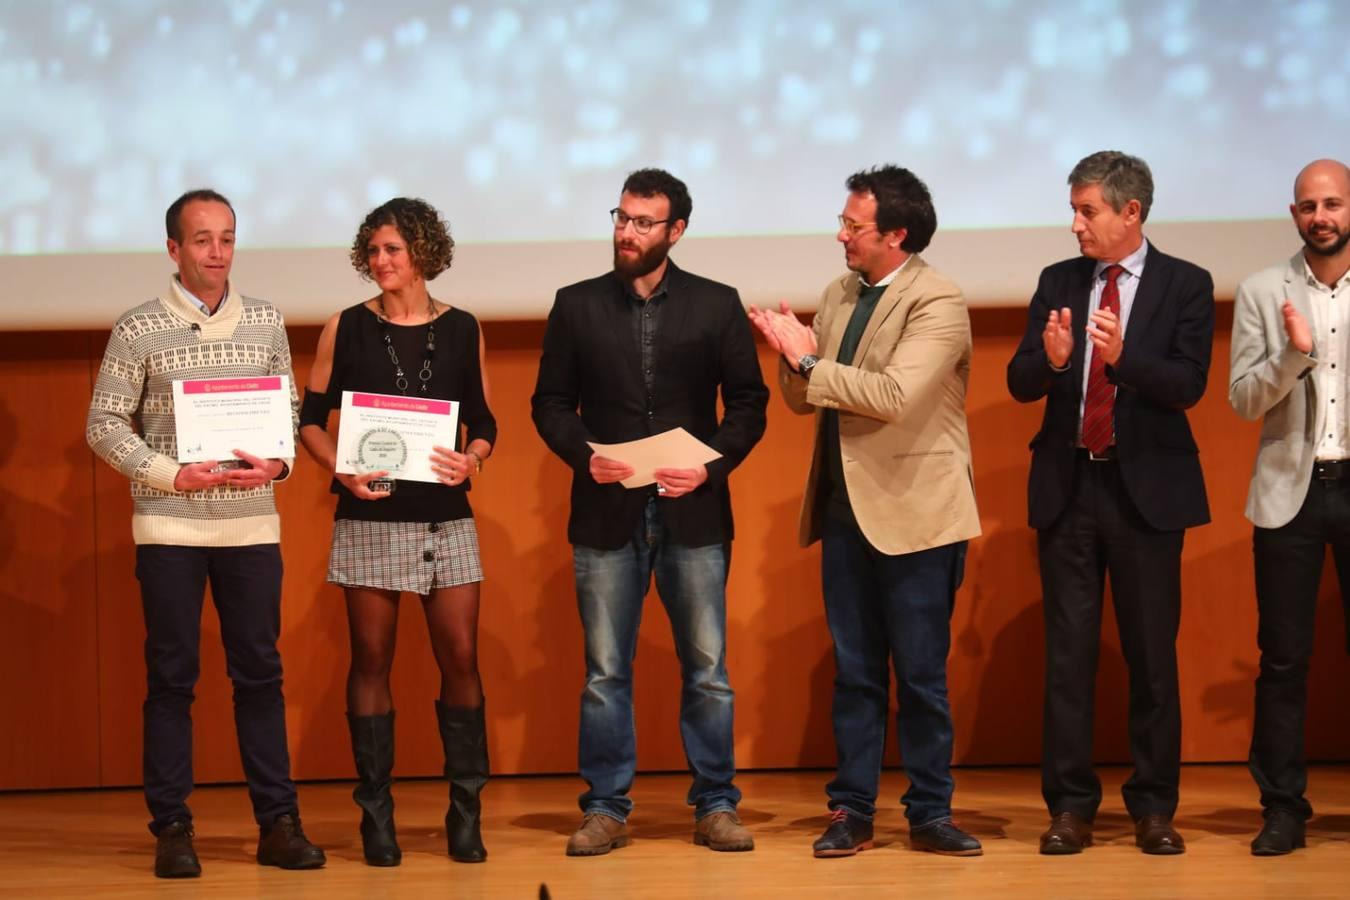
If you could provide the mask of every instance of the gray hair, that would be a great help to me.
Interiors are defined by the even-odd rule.
[[[1117,151],[1099,151],[1080,160],[1069,175],[1067,184],[1076,188],[1096,184],[1100,185],[1103,198],[1118,214],[1130,200],[1137,200],[1140,205],[1140,221],[1146,221],[1153,201],[1153,182],[1150,169],[1142,159]]]

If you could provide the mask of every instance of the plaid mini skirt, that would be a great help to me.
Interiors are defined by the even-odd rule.
[[[483,579],[475,520],[469,517],[439,523],[370,521],[341,519],[334,522],[327,580],[343,586],[362,587],[427,594],[433,589],[477,582]]]

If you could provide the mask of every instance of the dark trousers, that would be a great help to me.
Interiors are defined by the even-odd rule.
[[[1129,672],[1129,739],[1134,771],[1121,789],[1126,806],[1134,819],[1151,814],[1173,815],[1177,804],[1180,769],[1181,721],[1175,643],[1181,615],[1180,560],[1185,531],[1157,531],[1146,524],[1129,499],[1115,461],[1095,462],[1083,457],[1076,465],[1074,492],[1063,515],[1051,526],[1038,532],[1039,559],[1044,598],[1046,673],[1042,759],[1042,793],[1052,815],[1068,811],[1092,822],[1102,799],[1101,784],[1092,766],[1095,678],[1097,673],[1105,575],[1109,575],[1123,653]]]
[[[200,622],[205,589],[208,580],[220,622],[229,676],[233,684],[234,713],[241,757],[257,824],[267,829],[278,816],[297,810],[296,789],[290,777],[280,656],[275,645],[279,636],[282,563],[278,544],[232,547],[138,546],[136,571],[141,587],[146,632],[145,652],[148,686],[143,712],[143,764],[144,788],[154,834],[175,820],[192,821],[186,801],[193,788],[191,706],[199,670]]]
[[[1313,649],[1314,623],[1319,588],[1327,544],[1332,546],[1342,597],[1350,595],[1350,480],[1313,479],[1301,509],[1290,523],[1275,529],[1255,528],[1253,539],[1259,624],[1260,669],[1255,690],[1255,722],[1248,767],[1260,789],[1263,809],[1286,809],[1305,819],[1313,813],[1305,795],[1307,776],[1304,742],[1307,676]]]
[[[855,525],[830,517],[824,527],[822,557],[823,594],[836,663],[832,717],[838,760],[837,776],[826,786],[830,809],[843,807],[868,820],[875,814],[889,706],[890,664],[895,668],[898,701],[897,734],[904,769],[911,785],[901,799],[912,828],[951,818],[953,730],[947,692],[946,662],[950,644],[950,616],[964,569],[966,541],[902,555],[884,555],[869,544]]]

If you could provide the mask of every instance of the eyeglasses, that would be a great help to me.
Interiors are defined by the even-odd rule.
[[[619,208],[615,208],[609,211],[616,229],[622,231],[630,222],[637,234],[648,234],[654,225],[669,223],[671,219],[655,220],[645,216],[635,217],[630,216]]]
[[[876,226],[877,222],[854,222],[846,218],[842,215],[838,215],[837,219],[840,229],[848,232],[850,237],[855,237],[870,227]]]

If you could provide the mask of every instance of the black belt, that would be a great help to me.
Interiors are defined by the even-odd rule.
[[[1313,478],[1320,480],[1338,480],[1350,478],[1350,459],[1340,459],[1338,460],[1319,460],[1314,462],[1313,471]]]
[[[1110,445],[1104,449],[1101,453],[1095,453],[1087,448],[1079,446],[1076,450],[1079,459],[1095,462],[1114,462],[1117,458],[1115,445]]]

